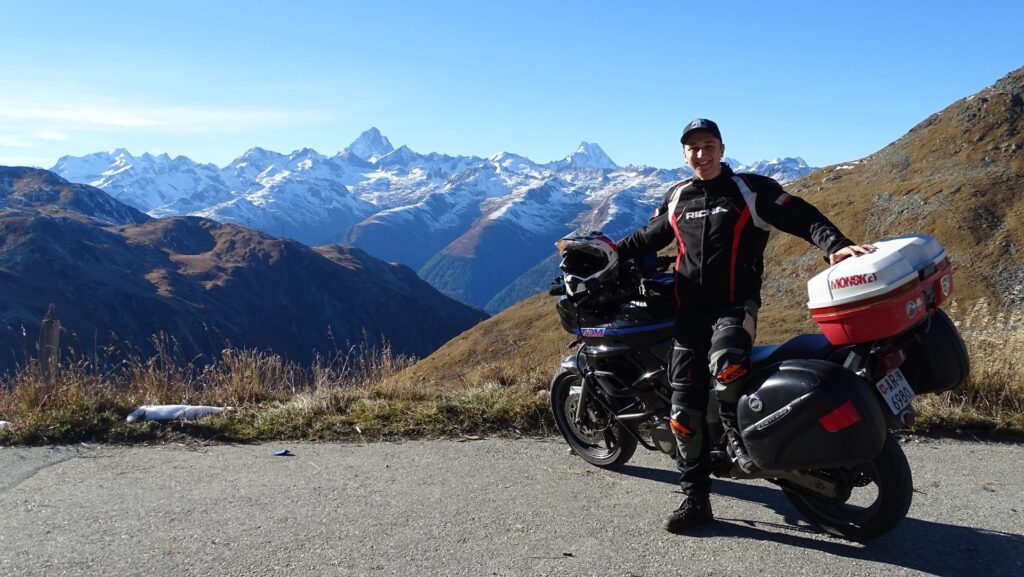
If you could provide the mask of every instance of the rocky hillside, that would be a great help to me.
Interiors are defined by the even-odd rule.
[[[954,300],[963,306],[979,298],[988,298],[1004,307],[1019,309],[1024,303],[1024,194],[1024,71],[1023,67],[978,93],[958,101],[921,122],[906,135],[867,158],[824,168],[788,185],[787,189],[819,206],[850,238],[865,242],[915,232],[935,235],[946,248],[954,264]],[[529,359],[532,365],[549,366],[552,374],[571,337],[560,329],[553,298],[542,294],[520,302],[458,337],[404,373],[403,378],[437,383],[464,375],[470,366],[479,374],[481,364],[501,365],[507,359]],[[759,323],[759,342],[777,342],[797,333],[815,330],[806,308],[806,280],[825,267],[819,252],[801,240],[773,231],[766,260],[764,303]]]
[[[268,350],[299,362],[310,362],[315,351],[328,355],[366,338],[375,345],[385,338],[396,353],[424,355],[487,316],[483,313],[449,299],[418,278],[409,267],[381,262],[358,249],[329,246],[313,249],[295,241],[274,238],[247,228],[196,217],[149,218],[112,200],[97,189],[70,184],[44,170],[0,168],[0,253],[0,370],[8,370],[34,352],[39,325],[50,303],[54,304],[64,330],[62,343],[89,356],[114,349],[152,352],[150,337],[162,331],[171,339],[181,359],[204,362],[229,347]],[[123,215],[118,222],[79,211],[100,206],[99,216]]]
[[[1014,71],[983,91],[958,101],[921,122],[901,138],[867,158],[824,168],[788,186],[789,190],[819,206],[853,239],[867,241],[919,231],[936,236],[948,250],[955,268],[956,300],[972,300],[985,297],[1003,305],[1017,307],[1024,305],[1024,198],[1020,193],[1024,185],[1024,68]],[[779,235],[772,243],[771,259],[783,274],[775,275],[766,296],[773,302],[795,309],[805,298],[802,281],[819,268],[819,262],[809,256],[802,242]]]

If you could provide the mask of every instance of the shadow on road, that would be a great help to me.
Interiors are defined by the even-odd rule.
[[[1024,576],[1024,536],[1021,535],[907,518],[891,533],[865,544],[852,543],[835,538],[823,541],[822,532],[806,523],[780,490],[767,486],[715,479],[713,487],[714,494],[761,504],[773,510],[783,518],[784,524],[747,521],[742,519],[719,518],[717,523],[687,537],[721,537],[759,541],[771,541],[800,548],[821,551],[835,556],[888,564],[943,577],[975,575],[998,576]],[[619,472],[631,476],[669,484],[678,483],[678,473],[670,470],[631,466],[626,465]]]

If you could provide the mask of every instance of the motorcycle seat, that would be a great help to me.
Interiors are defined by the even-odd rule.
[[[753,347],[751,358],[752,366],[754,370],[785,360],[794,359],[825,359],[836,349],[823,334],[816,333],[798,335],[780,344],[765,345]]]

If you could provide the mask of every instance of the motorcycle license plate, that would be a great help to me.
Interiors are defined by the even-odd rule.
[[[876,383],[876,387],[884,398],[888,406],[894,415],[899,415],[901,411],[908,407],[916,396],[905,377],[899,369],[894,370]]]

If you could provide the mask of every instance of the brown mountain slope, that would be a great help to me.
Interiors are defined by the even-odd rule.
[[[852,239],[863,243],[907,233],[934,234],[948,250],[955,267],[955,300],[965,303],[984,297],[1006,306],[1019,307],[1024,301],[1024,194],[1024,71],[1022,67],[976,95],[962,99],[920,123],[907,134],[868,158],[820,170],[786,187],[789,191],[814,203]],[[446,384],[499,374],[502,366],[520,366],[537,385],[553,373],[571,338],[559,325],[552,296],[538,295],[510,308],[467,331],[401,375],[405,380]],[[766,254],[765,303],[759,324],[759,342],[772,342],[815,329],[806,309],[806,280],[825,267],[820,253],[802,240],[775,231]]]
[[[917,125],[906,135],[865,160],[824,168],[789,186],[789,190],[819,206],[851,238],[864,242],[901,234],[920,232],[935,235],[947,249],[955,266],[956,299],[966,301],[987,297],[1006,306],[1024,305],[1024,263],[1019,252],[1024,246],[1024,197],[1020,193],[1024,184],[1024,67],[1012,73],[976,95],[962,99]],[[765,301],[795,309],[804,301],[804,280],[821,265],[808,251],[802,240],[775,235],[765,265],[774,275],[766,288]]]
[[[101,355],[110,347],[151,352],[150,336],[162,331],[175,340],[181,360],[203,363],[229,347],[268,350],[300,363],[310,363],[315,352],[330,355],[366,338],[374,345],[386,338],[395,353],[425,355],[487,315],[447,298],[417,277],[409,267],[381,262],[358,249],[330,246],[312,249],[297,242],[273,238],[253,230],[195,217],[149,219],[139,224],[106,225],[45,202],[35,210],[0,210],[0,370],[8,370],[34,353],[39,324],[50,303],[54,303],[64,330],[62,344],[88,356]]]
[[[476,325],[445,344],[439,349],[397,376],[395,380],[400,383],[437,388],[454,389],[491,382],[502,384],[529,382],[537,386],[546,385],[556,369],[558,360],[574,351],[566,347],[573,338],[562,330],[554,306],[557,298],[542,294],[529,298]]]
[[[27,167],[0,167],[0,209],[27,210],[50,213],[66,211],[93,218],[101,222],[114,224],[141,223],[151,219],[148,215],[118,201],[101,190],[92,186],[71,183],[51,172]]]

